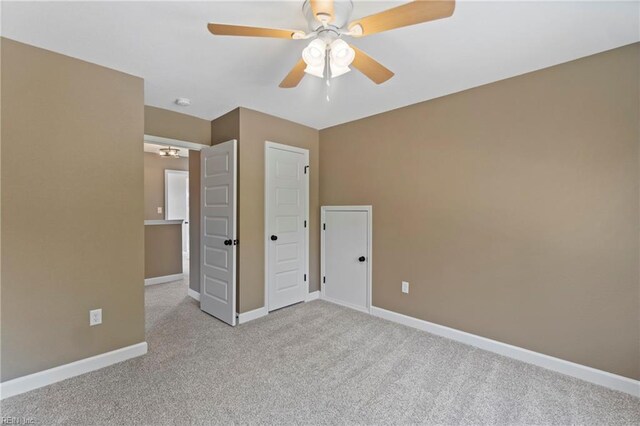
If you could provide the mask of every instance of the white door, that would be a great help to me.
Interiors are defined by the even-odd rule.
[[[188,171],[174,170],[165,169],[165,220],[188,220]]]
[[[200,306],[202,310],[231,325],[236,325],[236,234],[237,142],[233,140],[224,143],[202,149],[201,154],[201,255]]]
[[[304,301],[308,292],[307,260],[308,240],[308,150],[267,142],[266,147],[265,219],[266,237],[266,305],[270,311]]]
[[[368,312],[370,307],[371,259],[371,206],[354,206],[352,207],[322,207],[322,244],[321,257],[323,298],[330,301],[363,311]]]

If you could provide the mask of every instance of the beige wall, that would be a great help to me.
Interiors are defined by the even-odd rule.
[[[238,140],[240,131],[240,108],[237,108],[215,119],[211,123],[211,145],[214,145],[234,139]]]
[[[264,306],[264,240],[265,236],[264,225],[264,212],[265,140],[308,149],[310,156],[310,192],[309,196],[310,220],[309,226],[310,242],[310,291],[319,290],[319,135],[318,130],[245,108],[240,108],[239,173],[239,263],[239,312],[246,312]]]
[[[191,150],[189,154],[189,221],[190,245],[189,268],[189,287],[196,292],[200,292],[200,219],[201,209],[200,202],[201,198],[200,189],[200,152]]]
[[[165,217],[165,170],[180,170],[185,171],[189,170],[189,161],[187,157],[175,158],[163,158],[154,153],[144,152],[144,206],[145,220],[163,220]],[[162,207],[162,214],[157,212],[157,207]]]
[[[179,274],[183,272],[182,259],[182,225],[178,224],[173,224],[169,225],[145,225],[145,278],[160,277],[170,275]]]
[[[182,230],[181,225],[145,225],[145,278],[179,274],[183,272],[182,259]],[[157,153],[144,152],[144,204],[145,220],[163,220],[165,216],[165,170],[181,170],[185,171],[189,169],[189,159],[185,157],[177,158],[162,158]],[[162,213],[157,213],[157,207],[162,207]]]
[[[1,53],[2,164],[1,168],[2,262],[1,279],[2,305],[1,368],[4,381],[144,341],[143,246],[143,163],[141,142],[144,130],[143,79],[2,38]],[[89,309],[103,308],[103,325],[89,327]]]
[[[211,125],[209,120],[202,119],[185,114],[159,108],[148,106],[144,106],[145,118],[145,134],[191,142],[207,145],[211,145]]]
[[[636,379],[640,378],[639,237],[639,43],[547,69],[320,131],[322,205],[373,204],[373,305]],[[410,281],[410,295],[401,294],[401,280]]]

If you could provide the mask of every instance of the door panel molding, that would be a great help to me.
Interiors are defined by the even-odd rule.
[[[200,221],[201,226],[200,241],[200,308],[205,312],[233,326],[237,323],[236,303],[237,279],[236,266],[237,246],[227,242],[237,239],[237,140],[232,140],[202,149],[201,154],[201,189]]]
[[[268,173],[269,173],[269,150],[272,149],[296,153],[304,155],[304,169],[295,171],[295,175],[303,177],[303,183],[305,191],[303,203],[304,207],[304,220],[306,224],[304,228],[304,273],[306,277],[305,286],[305,293],[304,298],[300,301],[304,302],[309,293],[309,285],[310,281],[309,266],[310,249],[309,244],[309,204],[310,192],[309,150],[297,147],[269,141],[265,141],[265,146],[264,157],[265,163],[264,186],[265,195],[264,200],[265,213],[264,220],[264,261],[265,265],[264,286],[264,308],[269,311],[269,288],[271,233],[269,221],[270,209],[270,200]],[[276,169],[277,175],[285,175],[292,176],[293,170],[283,168]]]
[[[348,206],[321,206],[321,221],[320,225],[321,239],[321,246],[320,250],[321,256],[320,268],[321,272],[320,282],[321,294],[321,298],[350,308],[365,312],[371,313],[372,305],[372,248],[373,244],[372,235],[372,205],[350,205]],[[325,253],[326,243],[325,239],[326,231],[326,213],[329,212],[363,212],[367,213],[368,220],[367,227],[368,238],[367,253],[367,307],[363,309],[348,303],[327,298],[325,294],[326,285],[325,281],[326,271],[325,265],[326,257]]]

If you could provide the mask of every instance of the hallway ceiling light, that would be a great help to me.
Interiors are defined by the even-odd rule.
[[[180,150],[181,149],[169,147],[167,148],[163,148],[159,149],[159,155],[164,158],[179,158],[178,152],[179,154]]]

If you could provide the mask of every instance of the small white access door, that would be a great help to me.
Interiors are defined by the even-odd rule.
[[[308,292],[308,167],[309,154],[308,150],[266,141],[265,156],[265,250],[266,274],[265,305],[270,311],[304,301]]]
[[[201,253],[200,306],[203,311],[231,325],[236,325],[236,253],[237,241],[236,232],[237,214],[236,210],[237,190],[237,142],[233,140],[201,149]]]
[[[326,300],[368,313],[371,305],[371,262],[372,250],[371,245],[372,235],[371,206],[323,206],[321,210],[322,229],[321,248],[322,297]]]

